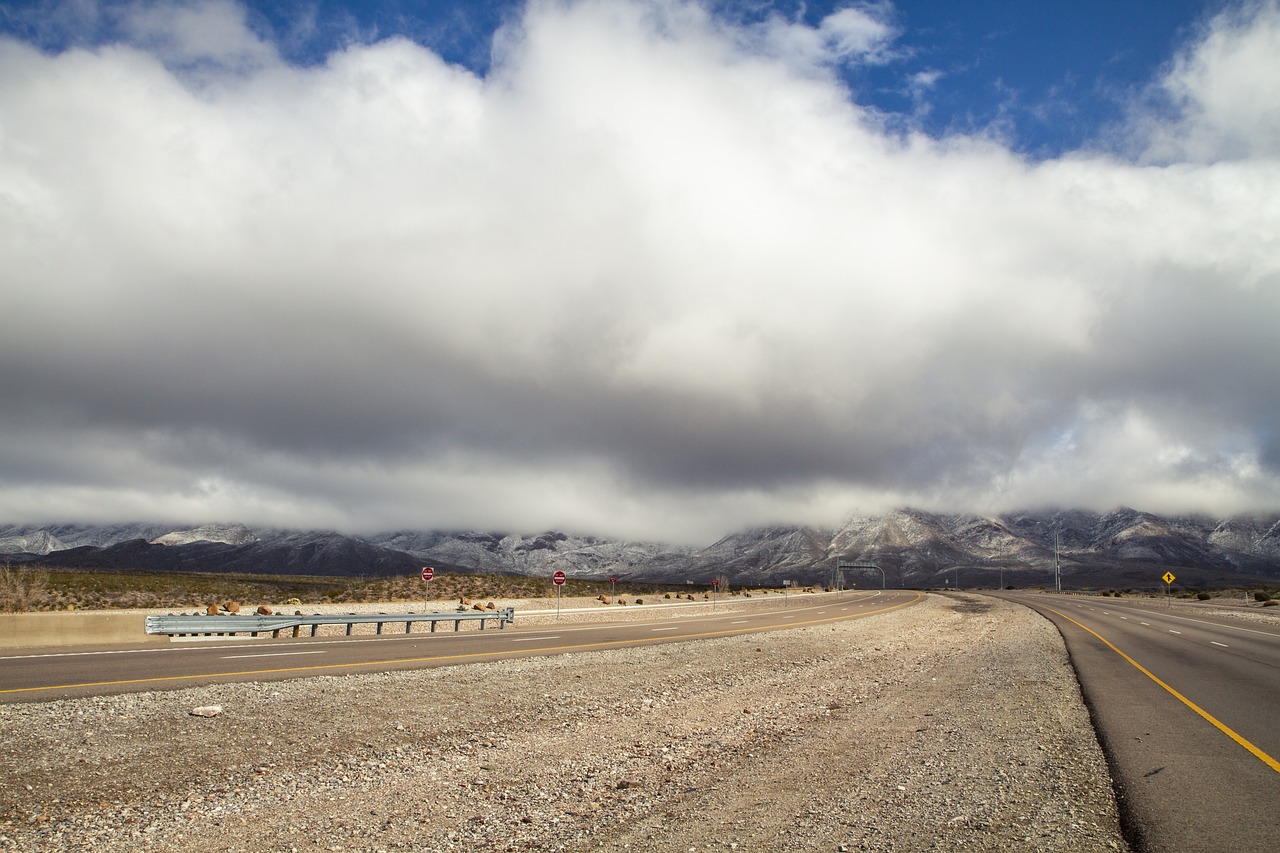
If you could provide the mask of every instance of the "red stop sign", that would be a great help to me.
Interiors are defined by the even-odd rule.
[[[566,574],[562,571],[556,571],[553,576],[553,583],[558,586],[564,585],[566,581]]]
[[[427,566],[422,568],[421,576],[424,581],[429,581],[433,579],[434,573],[433,567]]]

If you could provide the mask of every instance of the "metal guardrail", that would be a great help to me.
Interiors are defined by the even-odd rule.
[[[292,630],[292,636],[298,637],[302,627],[310,627],[310,636],[314,637],[320,625],[346,625],[346,635],[351,636],[354,624],[375,624],[380,635],[384,624],[405,624],[405,634],[411,633],[413,623],[428,621],[434,634],[438,622],[453,622],[455,633],[463,621],[480,621],[480,629],[484,630],[489,620],[495,620],[501,629],[506,623],[514,621],[514,607],[503,610],[479,612],[427,613],[378,614],[250,615],[174,615],[145,617],[145,630],[147,634],[178,636],[231,636],[247,633],[254,637],[269,631],[274,639],[279,637],[281,631]]]

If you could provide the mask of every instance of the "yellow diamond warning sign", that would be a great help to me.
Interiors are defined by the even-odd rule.
[[[1171,572],[1167,571],[1162,577],[1163,581],[1167,584],[1172,584],[1176,578]]]

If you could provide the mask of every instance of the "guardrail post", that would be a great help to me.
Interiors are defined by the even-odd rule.
[[[201,615],[151,616],[146,618],[145,629],[147,634],[166,634],[173,637],[236,637],[240,634],[247,634],[255,638],[268,633],[274,638],[280,638],[286,629],[292,629],[292,637],[300,637],[302,625],[310,627],[310,637],[317,637],[320,625],[345,625],[346,636],[353,636],[355,624],[374,624],[379,635],[383,634],[386,625],[404,621],[406,634],[412,633],[413,622],[430,622],[430,631],[435,634],[437,622],[454,621],[454,632],[460,632],[462,621],[480,621],[479,630],[488,630],[488,620],[497,619],[500,629],[515,618],[513,609],[508,607],[505,611],[470,613],[401,613],[313,615],[305,616],[300,612],[291,617],[282,614],[250,616],[227,615],[213,616]]]

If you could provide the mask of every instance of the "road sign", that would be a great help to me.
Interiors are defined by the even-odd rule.
[[[556,571],[553,576],[553,583],[558,586],[563,586],[566,581],[566,574],[562,571]]]
[[[1163,581],[1167,584],[1172,584],[1176,578],[1171,572],[1167,571],[1162,577]]]
[[[719,579],[712,579],[710,583],[713,588],[718,587],[719,583]]]
[[[434,575],[433,567],[427,566],[422,568],[421,575],[423,580],[428,582],[432,580]]]

